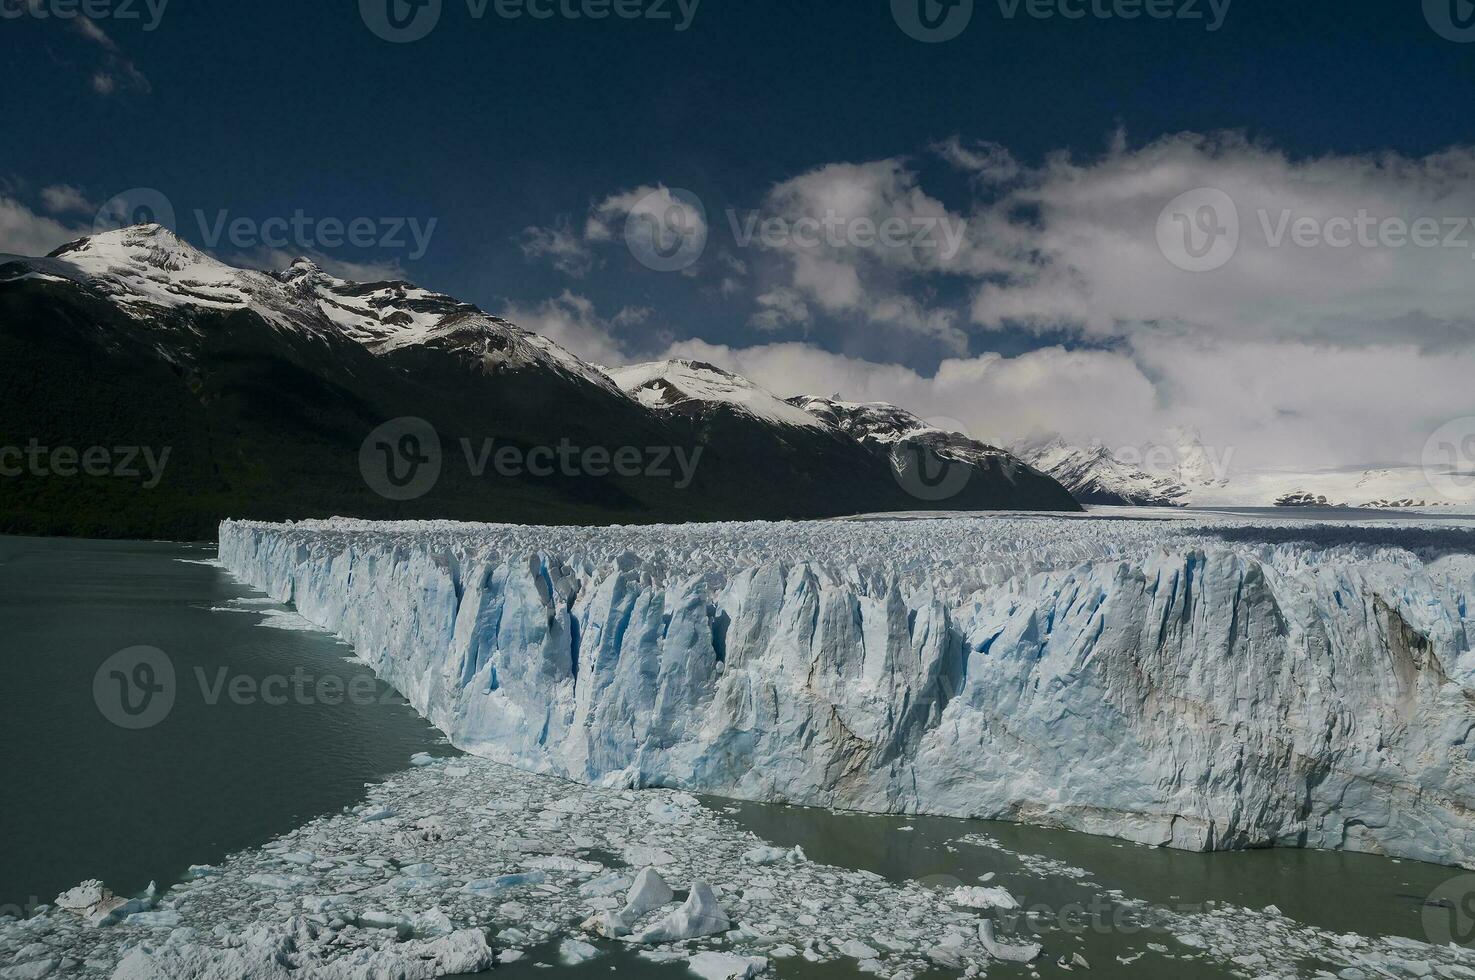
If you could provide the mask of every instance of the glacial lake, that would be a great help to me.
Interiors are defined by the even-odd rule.
[[[0,537],[0,626],[6,670],[0,696],[0,777],[7,788],[0,814],[0,907],[49,903],[57,893],[85,878],[101,878],[122,895],[136,893],[152,879],[168,887],[192,864],[209,864],[362,799],[364,785],[404,769],[413,753],[455,754],[440,736],[331,637],[315,631],[210,565],[215,549],[205,545]],[[950,887],[992,875],[1021,898],[1051,952],[1078,950],[1090,961],[1092,977],[1231,977],[1225,968],[1142,954],[1150,943],[1175,948],[1173,937],[1120,928],[1095,898],[1109,888],[1162,908],[1192,912],[1212,902],[1258,909],[1273,904],[1295,920],[1340,933],[1428,939],[1429,923],[1452,913],[1425,903],[1463,878],[1459,870],[1352,854],[1287,850],[1205,855],[1140,847],[1109,839],[986,822],[832,813],[793,807],[706,800],[745,828],[781,846],[801,845],[812,860]],[[495,971],[502,977],[691,976],[682,966],[657,966],[619,950],[577,967],[518,964]],[[779,977],[860,977],[850,960],[817,966],[798,960],[779,964]],[[174,674],[173,699],[163,713],[138,692],[163,685],[161,654]],[[1087,873],[1039,875],[1023,864],[1040,857]],[[990,975],[1029,977],[1031,968],[999,964]],[[978,833],[991,839],[990,846],[957,842]],[[1037,963],[1038,974],[1062,975],[1054,963]]]

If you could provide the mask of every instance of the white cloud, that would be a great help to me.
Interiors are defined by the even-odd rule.
[[[756,297],[760,309],[749,321],[755,328],[765,331],[776,331],[790,325],[805,325],[811,322],[812,316],[808,307],[800,293],[792,289],[781,287]]]
[[[499,315],[524,329],[548,338],[591,363],[608,366],[620,366],[631,360],[619,338],[619,328],[633,322],[632,318],[643,318],[641,309],[626,308],[609,320],[601,317],[590,299],[566,290],[559,297],[532,306],[508,305]]]
[[[594,266],[594,257],[592,251],[573,229],[567,218],[558,221],[551,227],[531,227],[524,229],[520,241],[520,248],[528,258],[548,258],[556,269],[575,278],[584,278]]]
[[[1047,347],[1009,358],[994,354],[944,360],[932,374],[832,353],[803,342],[735,348],[694,340],[673,344],[662,356],[702,359],[744,375],[784,397],[804,393],[895,403],[921,416],[957,419],[973,437],[1005,445],[1046,433],[1061,433],[1071,440],[1126,447],[1161,438],[1174,425],[1198,428],[1214,455],[1246,467],[1328,467],[1352,464],[1419,463],[1428,435],[1445,422],[1473,414],[1468,379],[1475,370],[1475,356],[1435,355],[1412,347],[1330,351],[1321,346],[1287,341],[1224,346],[1183,339],[1109,351]]]
[[[84,16],[74,16],[68,21],[75,32],[102,49],[104,53],[101,66],[93,71],[90,79],[92,88],[97,94],[107,97],[123,91],[146,95],[151,92],[151,84],[144,74],[124,55],[117,44],[92,17]]]
[[[1295,159],[1235,135],[1181,134],[1132,151],[1120,144],[1098,161],[1081,164],[1059,155],[1025,176],[1022,185],[980,212],[981,233],[1000,254],[1021,264],[1009,277],[979,287],[971,316],[988,328],[1011,322],[1048,328],[1072,325],[1098,337],[1186,331],[1242,340],[1309,339],[1333,345],[1475,341],[1475,280],[1470,275],[1475,242],[1475,150],[1461,148],[1419,159],[1388,154]],[[1234,203],[1242,230],[1238,251],[1220,269],[1186,273],[1166,259],[1156,236],[1159,217],[1177,196],[1199,188],[1221,189]],[[1331,229],[1359,217],[1409,224],[1420,218],[1435,218],[1442,235],[1458,226],[1459,247],[1293,245],[1289,231],[1299,221]]]
[[[690,339],[661,354],[712,360],[785,394],[812,392],[894,402],[920,414],[960,419],[979,437],[1004,443],[1048,431],[1121,446],[1140,444],[1179,424],[1200,428],[1211,447],[1232,448],[1239,465],[1305,467],[1418,461],[1428,435],[1446,421],[1475,415],[1475,149],[1458,147],[1419,158],[1389,153],[1298,158],[1235,134],[1178,134],[1134,148],[1117,132],[1104,154],[1084,160],[1056,152],[1030,168],[996,144],[951,139],[931,149],[970,176],[978,199],[964,216],[939,202],[901,158],[826,165],[775,185],[763,198],[754,223],[734,222],[734,232],[754,231],[740,276],[727,275],[713,296],[752,295],[750,326],[760,331],[809,330],[822,317],[842,325],[881,325],[934,339],[956,353],[930,373],[857,359],[799,342],[730,347]],[[1238,250],[1221,268],[1193,274],[1176,266],[1159,243],[1159,220],[1175,197],[1199,188],[1216,188],[1233,200],[1242,230]],[[761,222],[777,218],[782,226],[833,216],[841,221],[957,222],[956,249],[887,248],[763,235]],[[967,354],[982,331],[1019,327],[1071,337],[1071,342],[1010,357]],[[622,232],[617,223],[651,187],[609,197],[591,210],[583,242],[614,241]],[[590,309],[566,333],[576,351],[584,340],[611,361],[628,349]],[[1370,245],[1294,236],[1301,227],[1330,232],[1366,220],[1376,229],[1402,225],[1402,244],[1376,235]],[[1439,234],[1422,248],[1410,238],[1415,221],[1433,218]]]
[[[673,235],[690,236],[705,235],[708,230],[706,215],[682,196],[663,185],[640,187],[609,196],[591,209],[585,232],[586,241],[595,242],[613,241],[624,234],[632,218],[638,224],[630,225],[635,233],[654,236],[654,244],[664,248]]]
[[[706,240],[709,229],[704,209],[686,195],[661,185],[646,185],[611,195],[590,206],[581,234],[566,217],[547,227],[534,226],[524,229],[520,241],[522,252],[530,258],[547,258],[559,270],[575,278],[583,278],[598,264],[593,248],[626,241],[633,248],[654,256],[665,257],[685,244]],[[683,272],[692,276],[694,269],[686,268]]]
[[[959,169],[970,173],[981,182],[991,184],[1009,182],[1020,175],[1021,167],[1010,151],[999,144],[986,141],[976,141],[966,144],[956,135],[936,145],[932,149],[946,161]]]
[[[74,212],[92,212],[96,210],[80,189],[69,185],[58,184],[46,187],[41,190],[42,201],[47,210],[55,215]]]
[[[922,417],[943,417],[959,420],[973,437],[1006,444],[1045,431],[1075,432],[1083,421],[1120,420],[1124,432],[1143,420],[1157,421],[1154,385],[1128,357],[1112,353],[1047,348],[1009,359],[996,354],[944,360],[933,375],[925,375],[902,365],[877,363],[827,351],[810,344],[794,342],[735,348],[693,340],[672,344],[663,357],[688,357],[711,362],[750,378],[784,397],[800,394],[838,395],[849,401],[880,401],[896,404]]]
[[[0,252],[26,256],[46,255],[61,245],[91,233],[91,229],[65,224],[53,218],[39,215],[20,202],[8,197],[0,196]]]

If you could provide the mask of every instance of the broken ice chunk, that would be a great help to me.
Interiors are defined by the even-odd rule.
[[[621,914],[622,918],[628,922],[633,922],[645,913],[671,902],[675,894],[659,873],[652,868],[646,868],[639,873],[628,893],[626,905]]]
[[[997,941],[993,920],[984,919],[979,923],[979,938],[986,952],[993,958],[1009,962],[1028,963],[1038,958],[1042,952],[1042,945],[1035,943],[1012,945]]]
[[[707,951],[694,954],[688,960],[688,966],[692,973],[707,980],[748,980],[767,970],[768,961],[761,957],[748,957],[727,953]]]
[[[642,944],[672,942],[725,932],[730,926],[727,915],[718,903],[710,885],[701,879],[692,883],[688,898],[682,906],[634,937],[633,941]]]
[[[959,886],[952,891],[951,898],[954,903],[968,907],[982,909],[1014,910],[1020,907],[1018,902],[1004,887]]]

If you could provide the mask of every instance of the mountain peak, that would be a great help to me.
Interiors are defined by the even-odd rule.
[[[801,428],[820,428],[825,424],[809,413],[779,398],[754,382],[705,362],[691,359],[669,359],[613,369],[606,372],[622,390],[652,409],[666,409],[692,405],[726,405],[763,420]]]
[[[83,257],[94,262],[107,263],[127,263],[174,271],[197,265],[228,267],[192,246],[167,227],[156,223],[146,223],[105,231],[67,243],[49,254],[49,258],[63,258],[74,262]]]

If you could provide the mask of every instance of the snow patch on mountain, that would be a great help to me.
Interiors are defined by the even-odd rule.
[[[960,432],[938,426],[894,405],[886,403],[856,403],[810,395],[802,395],[789,399],[789,403],[800,408],[829,425],[874,448],[888,451],[904,442],[924,444],[941,458],[977,465],[1002,461],[1017,461],[1006,451],[973,439]]]
[[[657,410],[690,410],[712,405],[725,405],[765,422],[802,428],[819,428],[823,426],[814,416],[788,403],[749,380],[704,362],[685,359],[673,359],[610,369],[606,371],[620,388],[649,408]]]
[[[1015,449],[1028,464],[1056,479],[1083,504],[1122,504],[1134,506],[1183,506],[1189,496],[1189,489],[1175,478],[1152,474],[1119,458],[1108,448],[1099,444],[1088,447],[1073,446],[1058,438],[1021,445]]]
[[[1437,487],[1422,466],[1378,466],[1371,468],[1356,467],[1307,471],[1270,470],[1237,472],[1221,486],[1195,491],[1192,503],[1205,506],[1297,506],[1389,509],[1432,508],[1467,509],[1475,505],[1475,480],[1469,494],[1462,498],[1452,498],[1448,492],[1454,481],[1442,480]]]
[[[357,283],[327,274],[308,258],[297,258],[281,272],[268,273],[236,268],[206,255],[160,225],[138,225],[96,235],[64,245],[45,259],[11,258],[24,275],[70,280],[96,289],[134,317],[152,321],[162,312],[192,310],[229,312],[248,309],[279,327],[317,335],[342,335],[381,355],[417,346],[439,346],[468,353],[492,368],[544,367],[612,391],[618,390],[604,373],[551,341],[453,298],[403,281]]]

